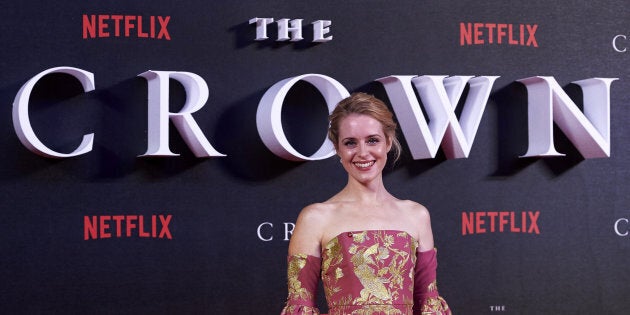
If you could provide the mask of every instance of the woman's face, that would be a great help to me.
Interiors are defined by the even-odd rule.
[[[337,146],[337,154],[340,156],[342,164],[351,177],[362,183],[366,183],[380,176],[387,161],[387,154],[391,147],[391,143],[384,133],[381,123],[377,120],[367,115],[353,114],[341,120],[339,127],[339,138]]]

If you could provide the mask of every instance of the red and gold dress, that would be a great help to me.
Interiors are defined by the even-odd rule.
[[[398,314],[403,315],[430,314],[435,315],[452,314],[443,298],[439,296],[436,283],[436,250],[417,252],[418,242],[406,232],[389,230],[368,230],[370,231],[347,232],[339,234],[322,248],[322,258],[301,254],[288,256],[288,284],[289,292],[286,306],[280,315],[316,315],[321,314],[315,304],[315,295],[320,275],[322,280],[330,315],[354,314],[363,315]]]

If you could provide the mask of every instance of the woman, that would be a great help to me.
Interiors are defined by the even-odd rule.
[[[343,189],[327,201],[306,206],[299,214],[289,247],[288,265],[288,301],[281,314],[319,314],[315,302],[318,279],[322,278],[330,315],[345,314],[451,314],[450,310],[444,300],[438,295],[435,277],[437,265],[429,214],[425,207],[415,202],[395,198],[384,187],[382,173],[391,150],[396,161],[400,154],[400,145],[395,136],[396,124],[391,113],[383,102],[372,96],[362,93],[355,93],[340,102],[330,116],[329,138],[333,143],[341,163],[348,174],[348,183]]]

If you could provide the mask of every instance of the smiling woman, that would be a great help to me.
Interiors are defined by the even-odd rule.
[[[393,148],[394,160],[398,159],[400,155],[401,147],[396,135],[397,124],[393,121],[393,115],[382,101],[370,95],[363,93],[356,93],[340,102],[330,116],[330,127],[328,133],[328,137],[334,144],[337,150],[339,150],[340,131],[342,122],[349,116],[358,116],[366,118],[371,118],[379,123],[380,131],[389,143],[391,150]]]
[[[396,124],[391,113],[383,102],[373,96],[362,93],[355,93],[340,102],[330,116],[329,138],[333,143],[341,163],[348,174],[348,182],[342,190],[328,200],[305,207],[299,215],[289,246],[288,265],[288,296],[287,303],[281,314],[320,314],[315,302],[316,292],[320,276],[323,283],[330,314],[451,314],[449,307],[438,294],[436,280],[437,263],[429,214],[425,207],[413,201],[399,199],[390,194],[384,186],[382,176],[390,151],[396,160],[400,154],[400,145],[395,136]]]
[[[348,104],[356,108],[347,108],[343,102],[338,105],[341,110],[334,112],[331,118],[331,137],[341,162],[347,172],[352,179],[360,182],[367,183],[375,179],[380,181],[380,175],[387,162],[387,155],[391,148],[395,138],[395,131],[390,124],[389,129],[380,121],[392,120],[391,114],[387,115],[388,111],[379,111],[371,110],[361,101]],[[397,153],[399,146],[397,143],[396,149]],[[385,129],[388,129],[387,135]]]

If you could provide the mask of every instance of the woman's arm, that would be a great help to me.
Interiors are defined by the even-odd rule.
[[[287,272],[288,294],[286,305],[282,310],[281,315],[316,315],[320,314],[316,304],[316,293],[319,281],[321,269],[321,260],[320,256],[321,246],[321,224],[322,218],[317,206],[312,205],[303,209],[298,217],[289,245],[288,265]]]

